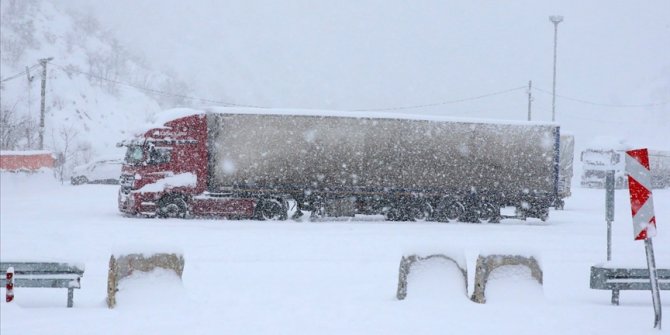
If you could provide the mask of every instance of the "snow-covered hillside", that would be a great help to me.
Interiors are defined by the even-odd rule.
[[[151,70],[145,61],[124,49],[114,37],[94,19],[86,15],[63,11],[48,1],[36,0],[2,0],[1,5],[1,23],[0,27],[2,47],[0,70],[3,82],[0,89],[3,121],[3,150],[20,150],[37,148],[40,107],[40,97],[42,68],[39,64],[40,59],[54,57],[47,65],[45,129],[44,136],[44,147],[58,155],[62,153],[67,160],[68,169],[95,156],[106,154],[118,154],[115,143],[126,137],[129,128],[147,121],[164,106],[179,103],[164,96],[153,96],[138,88],[151,87],[172,91],[179,88],[183,94],[187,87],[174,78]]]

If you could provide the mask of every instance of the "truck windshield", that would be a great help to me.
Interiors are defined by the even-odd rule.
[[[170,159],[172,151],[170,147],[157,147],[151,144],[147,146],[133,145],[129,145],[125,157],[125,163],[132,165],[137,165],[141,164],[156,165],[170,162]]]
[[[126,153],[125,158],[125,162],[129,164],[134,165],[140,164],[143,160],[144,155],[142,146],[136,145],[130,145],[127,150]]]

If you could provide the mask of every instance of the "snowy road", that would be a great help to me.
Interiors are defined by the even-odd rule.
[[[652,329],[653,313],[650,292],[621,292],[621,306],[610,306],[610,291],[589,290],[589,267],[606,259],[606,227],[604,219],[604,191],[576,188],[563,211],[553,211],[548,222],[508,220],[498,224],[429,223],[388,223],[374,217],[318,222],[136,219],[120,216],[116,208],[117,187],[103,185],[63,186],[45,178],[26,178],[3,174],[0,201],[0,254],[2,260],[71,261],[86,264],[81,290],[75,290],[74,309],[65,309],[66,290],[15,288],[16,304],[1,304],[0,332],[4,335],[58,333],[93,334],[438,334],[450,333],[491,334],[659,334]],[[406,301],[395,301],[400,256],[414,253],[421,254],[442,253],[465,259],[472,278],[477,254],[516,253],[538,257],[545,275],[542,288],[520,273],[499,274],[487,291],[489,302],[482,306],[469,301],[458,284],[458,276],[447,266],[422,266],[411,277]],[[160,276],[133,283],[132,290],[119,292],[119,307],[111,311],[105,307],[107,264],[112,251],[142,251],[148,248],[183,251],[186,261],[182,284]],[[644,244],[633,240],[627,190],[616,192],[616,220],[614,224],[613,261],[645,267]],[[654,240],[658,267],[670,267],[670,189],[654,191],[659,236]],[[661,296],[666,311],[670,305],[670,292],[664,290]]]

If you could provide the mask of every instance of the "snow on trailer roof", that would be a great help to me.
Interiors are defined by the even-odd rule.
[[[233,114],[248,114],[281,115],[319,116],[362,118],[397,119],[414,120],[435,121],[458,122],[482,124],[497,124],[529,126],[545,125],[546,126],[557,126],[559,123],[551,122],[523,121],[516,120],[486,119],[442,116],[380,112],[363,112],[309,109],[282,109],[239,107],[206,107],[202,109],[179,108],[166,110],[158,114],[154,124],[150,128],[161,128],[165,123],[175,119],[200,114],[210,113]]]

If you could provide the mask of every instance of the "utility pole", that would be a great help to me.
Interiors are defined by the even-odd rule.
[[[529,81],[528,86],[528,121],[531,121],[531,113],[532,95],[532,81]]]
[[[45,58],[38,60],[42,66],[43,72],[42,70],[41,93],[41,107],[40,112],[39,145],[39,150],[44,150],[44,145],[45,111],[45,100],[46,90],[47,68],[47,63],[53,59],[53,57],[48,57],[50,58]]]
[[[31,89],[33,78],[35,77],[30,75],[30,70],[28,66],[25,67],[25,68],[27,79],[28,100],[27,103],[27,110],[29,114],[32,109],[31,102],[32,104],[31,98],[32,100],[31,93]],[[28,148],[32,149],[33,145],[32,141],[34,134],[29,133],[31,131],[30,127],[26,127],[26,136]]]
[[[559,23],[563,21],[563,16],[550,16],[549,19],[554,25],[554,46],[553,69],[553,80],[552,103],[552,122],[555,121],[555,111],[556,89],[556,71],[557,49],[557,28]]]

